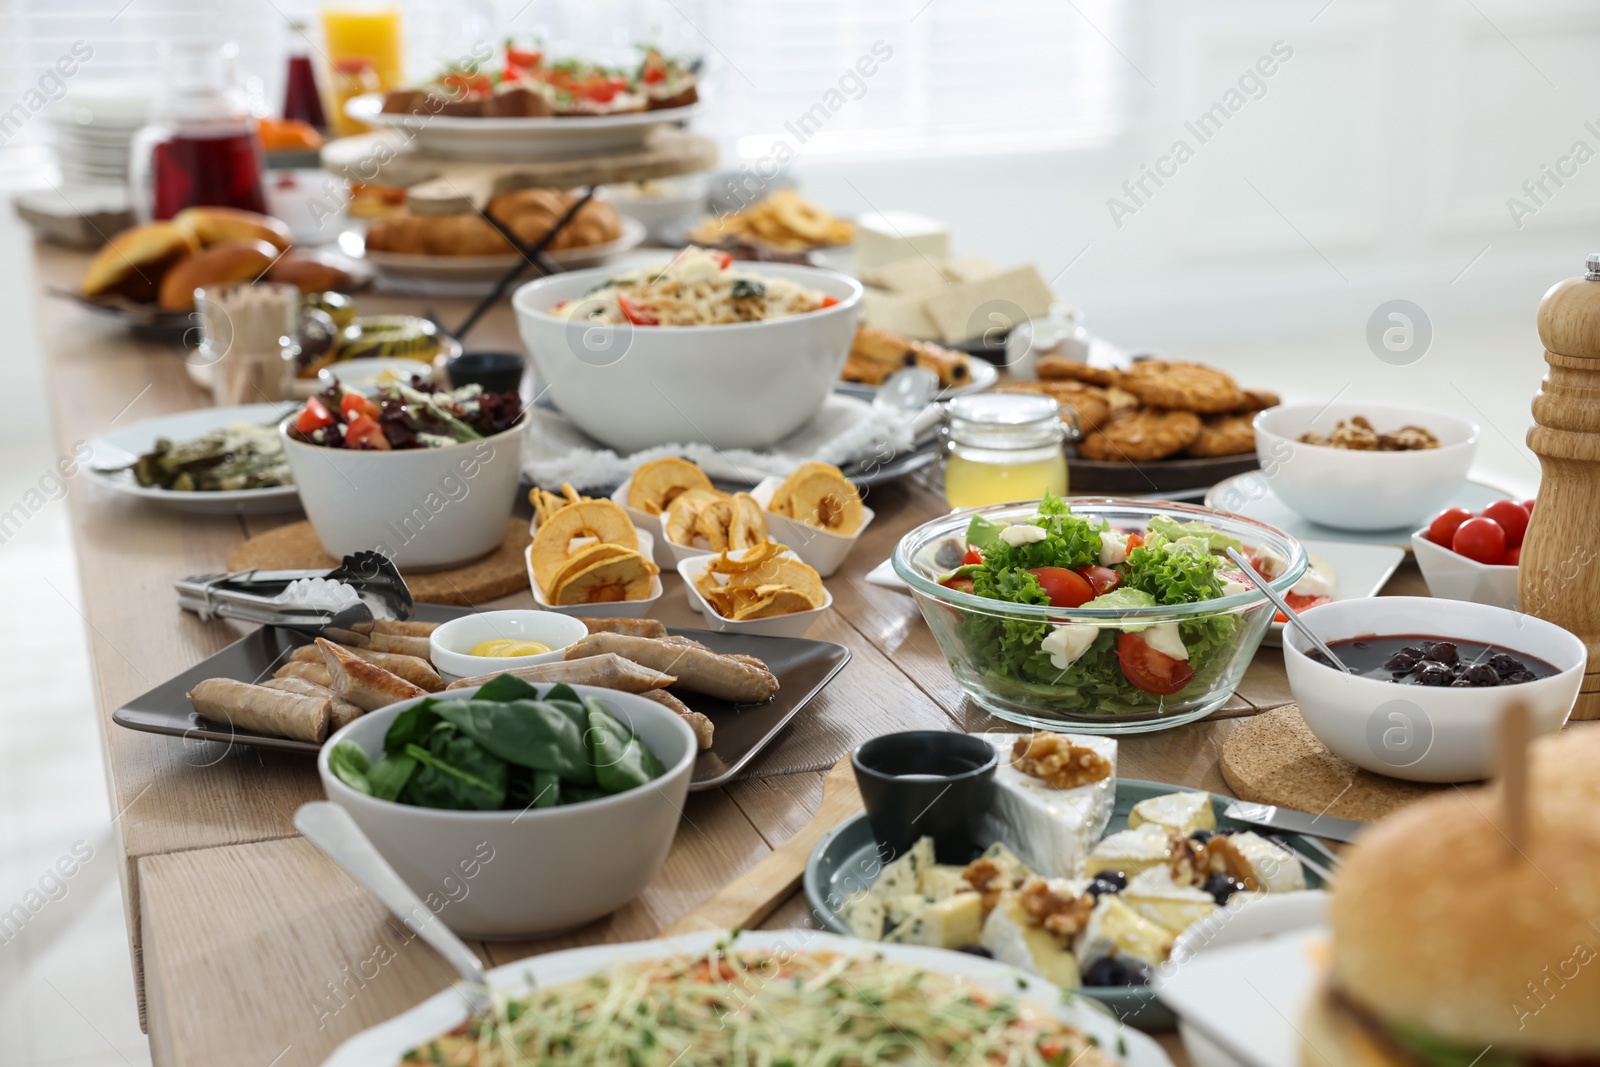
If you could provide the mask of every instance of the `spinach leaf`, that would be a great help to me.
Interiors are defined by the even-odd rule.
[[[524,700],[501,703],[475,700],[439,702],[438,715],[488,751],[501,759],[537,770],[550,772],[578,784],[593,784],[595,777],[581,731],[570,716],[548,702]]]
[[[509,767],[510,775],[507,791],[506,810],[520,810],[558,806],[566,800],[566,789],[582,787],[563,787],[558,776],[548,772],[537,771],[511,763]]]
[[[536,808],[556,807],[564,802],[563,791],[560,780],[555,774],[541,771],[534,771],[532,777],[533,792],[532,806]]]
[[[329,754],[329,768],[338,779],[351,788],[368,795],[373,795],[374,791],[368,779],[371,762],[363,750],[351,741],[341,741]]]
[[[602,798],[611,795],[606,791],[597,787],[591,787],[564,785],[561,792],[562,803],[569,805]]]
[[[412,742],[406,745],[405,754],[415,760],[419,765],[404,787],[401,801],[424,807],[460,810],[498,810],[505,803],[508,768],[504,761],[480,748],[471,738],[452,729],[437,730],[430,736],[428,750]]]
[[[587,737],[591,747],[597,784],[608,793],[619,793],[638,787],[662,775],[665,769],[658,758],[621,722],[598,699],[590,697],[584,703],[589,715],[590,729]]]
[[[524,699],[538,699],[537,689],[530,683],[512,674],[502,674],[495,677],[481,687],[474,696],[474,700],[497,702],[506,702]]]
[[[399,713],[392,723],[385,737],[384,748],[386,755],[396,755],[404,751],[406,744],[424,744],[427,736],[440,720],[435,710],[440,702],[429,698]]]
[[[367,775],[372,795],[379,799],[396,801],[417,767],[417,761],[408,755],[385,756],[372,765]]]
[[[547,701],[565,701],[581,705],[581,699],[578,693],[567,683],[556,683],[549,691],[545,693],[543,699]]]
[[[744,278],[737,278],[732,281],[730,294],[733,299],[764,297],[766,292],[765,285],[761,282]]]

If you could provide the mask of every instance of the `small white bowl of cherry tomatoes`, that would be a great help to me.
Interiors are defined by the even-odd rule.
[[[1450,508],[1437,515],[1425,528],[1414,533],[1411,539],[1417,562],[1432,596],[1485,604],[1514,610],[1518,609],[1518,565],[1522,543],[1535,501],[1500,500],[1491,504],[1476,515],[1464,508]]]

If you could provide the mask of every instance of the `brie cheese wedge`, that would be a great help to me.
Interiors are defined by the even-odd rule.
[[[1129,813],[1128,824],[1130,829],[1153,823],[1175,830],[1186,836],[1199,829],[1215,830],[1217,825],[1210,795],[1204,792],[1166,794],[1148,798],[1135,804]]]
[[[1016,892],[1006,892],[983,923],[979,944],[990,951],[998,961],[1041,976],[1063,988],[1076,988],[1080,980],[1076,957],[1067,944],[1041,927],[1030,924]]]
[[[1117,894],[1105,894],[1100,899],[1084,928],[1076,938],[1075,953],[1080,964],[1085,969],[1101,958],[1113,955],[1142,961],[1154,969],[1167,959],[1176,936],[1171,931],[1137,913]]]
[[[1261,837],[1253,832],[1246,831],[1228,835],[1229,841],[1248,866],[1260,889],[1267,892],[1286,892],[1306,889],[1306,884],[1303,867],[1293,852]]]
[[[1087,857],[1084,874],[1090,876],[1103,871],[1121,871],[1130,878],[1148,869],[1165,865],[1169,858],[1169,829],[1157,823],[1146,823],[1140,826],[1109,835],[1099,842]]]
[[[1165,867],[1149,869],[1134,877],[1120,896],[1126,904],[1141,916],[1154,922],[1173,933],[1177,933],[1215,913],[1218,909],[1212,896],[1201,889],[1175,883]]]
[[[1115,765],[1117,744],[1114,739],[1094,736],[1070,735],[1072,744],[1092,749],[1112,763],[1112,776],[1076,789],[1060,790],[1016,769],[1011,763],[1012,748],[1019,734],[985,734],[1001,758],[995,774],[995,794],[990,811],[985,817],[986,835],[1009,846],[1032,871],[1045,877],[1076,877],[1082,874],[1084,860],[1092,843],[1105,831],[1115,804]]]

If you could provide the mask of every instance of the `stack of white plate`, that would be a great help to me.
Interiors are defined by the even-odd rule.
[[[46,112],[52,130],[63,180],[71,185],[121,185],[128,180],[130,142],[135,134],[148,120],[151,92],[148,86],[140,84],[100,83],[74,86],[60,102]]]

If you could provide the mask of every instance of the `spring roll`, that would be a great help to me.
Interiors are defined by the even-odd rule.
[[[363,634],[369,635],[374,633],[395,635],[427,637],[442,624],[412,620],[376,620],[357,624],[353,628]]]
[[[706,751],[711,748],[715,726],[708,717],[691,709],[679,699],[663,689],[648,690],[640,695],[667,707],[684,719],[696,736],[698,748]]]
[[[328,688],[294,677],[273,678],[261,684],[265,687],[308,696],[325,698],[331,700],[329,730],[330,734],[364,714],[363,710],[339,697]]]
[[[375,631],[368,638],[368,648],[377,652],[405,655],[427,661],[431,655],[431,648],[428,636],[397,635]]]
[[[609,632],[641,637],[664,638],[668,636],[665,624],[656,619],[593,617],[580,617],[591,633]]]
[[[231,679],[216,678],[201,681],[187,694],[197,712],[207,719],[257,733],[317,743],[321,743],[328,735],[332,703],[330,699],[286,692]]]
[[[325,688],[331,687],[331,678],[323,662],[305,662],[292,659],[274,671],[273,679],[298,679]],[[304,646],[309,648],[314,646]]]
[[[722,656],[694,644],[605,633],[589,635],[570,646],[565,653],[566,662],[606,654],[616,654],[648,668],[675,675],[683,688],[736,703],[758,703],[771,698],[779,688],[778,680],[765,668],[755,666],[741,658]]]
[[[613,655],[596,655],[585,659],[544,663],[505,671],[493,672],[460,680],[450,684],[450,689],[481,685],[502,674],[511,674],[532,683],[552,683],[585,684],[632,693],[643,693],[653,689],[665,688],[677,681],[676,677],[640,665],[624,657]]]
[[[414,656],[378,651],[368,648],[353,648],[348,650],[357,656],[430,692],[437,692],[443,688],[443,681],[428,661]],[[325,659],[313,644],[297,647],[291,654],[291,662],[321,663]]]
[[[369,642],[365,633],[328,626],[322,629],[321,634],[331,640],[350,647],[366,647]]]
[[[315,646],[321,650],[331,681],[330,689],[341,698],[368,712],[403,700],[426,695],[426,690],[364,659],[354,650],[348,649],[318,637]]]

